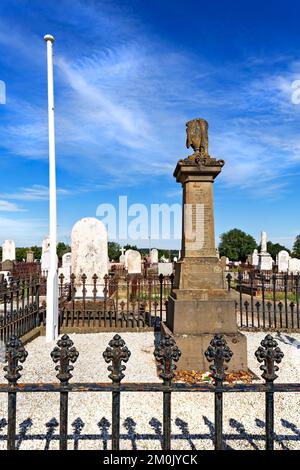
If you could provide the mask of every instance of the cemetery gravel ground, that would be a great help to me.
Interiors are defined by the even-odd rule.
[[[110,448],[110,441],[107,437],[111,431],[111,393],[71,393],[69,404],[69,449],[97,449]],[[172,398],[172,449],[213,449],[213,394],[205,393],[173,393]],[[158,393],[140,393],[122,393],[121,398],[121,449],[161,449],[162,411],[162,395]],[[55,393],[20,394],[17,403],[17,418],[18,448],[23,449],[58,449],[59,396]],[[264,449],[263,431],[264,411],[264,395],[256,393],[225,393],[224,406],[224,419],[225,447],[236,449]],[[112,333],[98,333],[96,334],[74,334],[70,335],[79,352],[79,357],[75,365],[73,382],[107,381],[107,366],[101,354],[112,337]],[[275,394],[275,415],[276,449],[300,449],[300,396],[296,394]],[[125,333],[121,334],[132,353],[126,369],[126,381],[159,381],[153,357],[154,341],[153,333]],[[40,337],[26,346],[28,356],[24,366],[21,382],[55,381],[54,365],[50,357],[54,343],[45,344],[45,337]],[[278,382],[300,382],[300,334],[282,335],[274,334],[285,356],[280,366]],[[259,366],[253,355],[265,333],[246,333],[248,342],[249,366],[254,373],[260,375]],[[6,445],[7,396],[0,394],[0,448],[4,449]],[[5,383],[3,371],[0,380]]]

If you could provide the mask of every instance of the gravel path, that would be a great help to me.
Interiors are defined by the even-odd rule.
[[[71,393],[69,404],[69,449],[110,449],[111,415],[111,397],[109,393]],[[173,393],[172,398],[172,449],[213,449],[213,394],[203,393]],[[161,449],[162,415],[162,397],[160,393],[144,393],[122,393],[121,400],[121,449]],[[20,394],[18,395],[17,412],[18,442],[19,449],[58,449],[59,395],[54,393]],[[256,393],[225,393],[224,416],[225,445],[229,448],[238,449],[264,449],[264,395]],[[73,381],[108,381],[107,365],[102,358],[102,353],[113,335],[109,332],[95,334],[74,334],[70,335],[80,354],[75,366]],[[300,394],[275,394],[275,425],[276,439],[275,448],[280,449],[300,449]],[[153,355],[154,333],[123,333],[122,336],[132,353],[126,369],[126,381],[158,381]],[[22,376],[21,382],[55,382],[54,364],[49,356],[55,343],[45,344],[45,337],[40,337],[26,346],[28,353]],[[300,334],[274,334],[285,356],[280,366],[278,382],[300,382]],[[248,341],[249,367],[255,374],[260,375],[259,365],[254,357],[254,353],[265,333],[246,333]],[[0,402],[0,449],[4,449],[6,445],[7,398],[1,393]],[[5,383],[4,375],[1,371],[0,382]]]

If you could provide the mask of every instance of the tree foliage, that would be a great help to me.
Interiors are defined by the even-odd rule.
[[[252,236],[241,230],[235,228],[226,232],[220,235],[221,241],[219,245],[219,250],[220,256],[224,256],[228,257],[232,261],[239,261],[246,262],[247,256],[251,254],[253,250],[257,248],[257,244],[255,240]]]
[[[69,252],[71,251],[71,247],[63,242],[58,242],[57,245],[57,255],[60,260],[64,254]]]
[[[108,256],[110,260],[118,261],[121,254],[121,248],[119,244],[118,243],[109,241],[108,244]]]
[[[293,256],[299,258],[300,258],[300,235],[298,235],[295,240],[293,247]]]

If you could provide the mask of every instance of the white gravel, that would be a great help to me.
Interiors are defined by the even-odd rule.
[[[69,448],[88,449],[99,449],[110,448],[111,418],[111,394],[102,393],[71,393],[69,404]],[[213,449],[213,394],[205,393],[174,393],[172,401],[172,449]],[[41,393],[35,394],[19,393],[17,406],[18,445],[20,449],[58,449],[59,394],[54,393]],[[125,393],[121,395],[121,449],[161,449],[162,411],[162,397],[160,393]],[[264,409],[264,395],[256,393],[225,393],[224,418],[225,446],[235,449],[264,449],[263,431]],[[70,334],[80,354],[75,366],[73,381],[80,382],[107,381],[107,367],[101,354],[114,334],[110,333],[98,333],[96,334]],[[275,425],[276,439],[275,448],[280,449],[300,449],[300,394],[285,394],[275,395]],[[153,354],[154,335],[150,333],[121,333],[132,354],[126,366],[126,381],[158,381]],[[45,344],[45,337],[40,337],[26,346],[28,354],[22,374],[21,382],[56,382],[54,367],[50,355],[55,343]],[[285,356],[280,367],[278,382],[300,382],[300,334],[287,334],[275,335]],[[248,341],[249,367],[257,376],[261,374],[254,353],[265,333],[246,333]],[[0,395],[0,449],[4,449],[6,445],[7,398],[4,393]],[[5,383],[2,371],[0,382]]]

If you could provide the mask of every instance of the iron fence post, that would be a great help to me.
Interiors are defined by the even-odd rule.
[[[112,450],[119,450],[120,432],[120,386],[121,380],[126,376],[122,373],[127,367],[123,364],[129,361],[131,353],[128,349],[123,340],[117,333],[110,342],[103,354],[104,359],[106,363],[112,363],[108,367],[108,371],[110,371],[109,377],[113,383],[114,389],[112,393]]]
[[[22,363],[25,361],[28,354],[24,348],[22,343],[16,336],[12,336],[6,344],[6,349],[5,360],[7,364],[4,368],[5,373],[6,371],[5,377],[8,381],[9,385],[8,400],[8,424],[7,447],[8,450],[16,450],[15,442],[16,440],[16,414],[17,394],[15,388],[17,382],[21,376],[20,371],[24,368],[18,363]]]
[[[64,335],[57,341],[57,345],[51,353],[51,357],[54,363],[59,363],[55,366],[55,370],[59,372],[56,376],[59,380],[63,389],[60,393],[60,419],[59,442],[59,450],[67,450],[67,442],[68,436],[67,432],[68,428],[68,385],[69,381],[72,377],[71,371],[75,368],[69,362],[75,363],[79,355],[79,353],[73,345],[73,342],[68,335]]]
[[[210,368],[215,385],[215,440],[215,450],[223,450],[223,382],[226,376],[225,372],[228,368],[227,364],[233,355],[232,351],[229,348],[223,335],[218,335],[217,333],[211,341],[209,347],[205,352],[205,356],[208,362],[212,362]]]
[[[163,393],[163,437],[162,444],[163,450],[171,450],[171,392],[169,389],[175,375],[176,365],[173,363],[178,361],[181,355],[180,351],[176,344],[175,340],[169,335],[165,335],[161,340],[159,345],[155,348],[154,355],[159,364],[159,369],[160,371],[159,376],[163,381],[164,388]]]
[[[261,342],[261,345],[255,353],[258,362],[263,363],[260,367],[263,372],[262,376],[265,380],[267,388],[265,395],[265,416],[266,450],[274,450],[274,387],[273,382],[277,377],[276,373],[279,369],[275,363],[280,363],[284,356],[277,343],[269,333]]]

